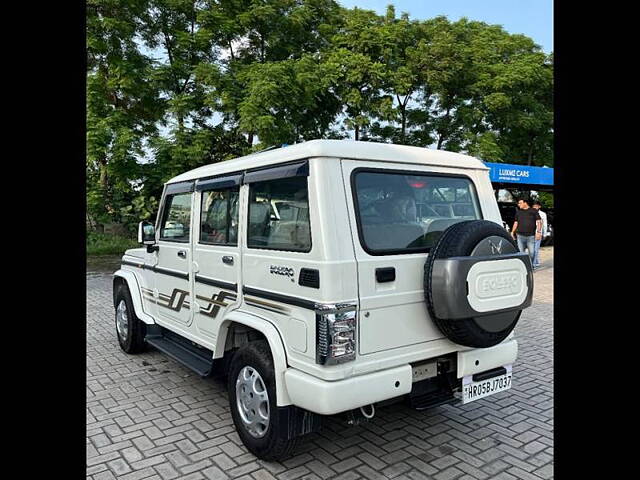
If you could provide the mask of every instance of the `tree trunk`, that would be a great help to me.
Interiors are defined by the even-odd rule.
[[[228,43],[229,44],[230,56],[232,60],[235,60],[232,44],[231,40],[229,40]]]
[[[401,125],[401,137],[403,141],[405,140],[406,136],[406,111],[405,106],[402,106],[401,109],[402,122]]]
[[[105,211],[110,213],[112,209],[111,206],[111,201],[109,193],[109,179],[107,169],[107,159],[102,157],[99,161],[100,176],[99,180],[100,186],[104,196],[104,203]]]
[[[410,91],[405,97],[404,101],[401,101],[399,95],[395,95],[398,101],[402,119],[401,122],[401,137],[403,141],[406,137],[406,107],[409,99],[411,95]]]
[[[530,166],[532,165],[533,155],[533,142],[531,142],[529,148],[528,157],[528,161],[527,165]]]
[[[438,131],[439,137],[438,136],[437,150],[441,149],[442,145],[443,144],[446,137],[446,133],[445,129],[442,129]],[[450,110],[450,106],[446,111],[445,116],[444,116],[447,121],[447,123],[449,122]]]
[[[248,132],[248,142],[250,146],[253,146],[254,133],[252,132]]]
[[[106,159],[102,159],[99,161],[100,165],[100,185],[102,189],[106,191],[108,187],[108,178],[107,169],[106,171],[107,164]]]
[[[359,139],[359,125],[356,124],[355,127],[355,140],[358,141]]]

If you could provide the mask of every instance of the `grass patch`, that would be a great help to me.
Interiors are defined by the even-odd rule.
[[[136,239],[122,236],[92,232],[87,232],[87,237],[86,252],[88,256],[111,255],[123,255],[126,249],[135,248],[139,246]]]

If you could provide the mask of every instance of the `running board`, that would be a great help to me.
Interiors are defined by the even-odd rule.
[[[211,372],[213,364],[213,352],[203,347],[197,346],[185,338],[157,325],[147,325],[147,333],[145,337],[145,341],[167,355],[198,374],[203,377],[207,377]]]

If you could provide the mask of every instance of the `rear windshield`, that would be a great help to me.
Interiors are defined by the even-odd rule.
[[[384,171],[354,171],[355,198],[360,238],[363,246],[369,253],[376,254],[407,253],[427,250],[435,244],[444,230],[450,226],[461,221],[482,218],[475,190],[471,181],[467,178],[429,174],[421,175]]]

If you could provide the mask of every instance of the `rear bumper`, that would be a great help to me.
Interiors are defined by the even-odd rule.
[[[293,368],[286,369],[284,378],[289,397],[293,405],[318,414],[331,415],[407,394],[412,391],[412,365],[406,364],[400,366],[336,381],[326,381]],[[466,350],[457,353],[457,378],[489,370],[496,367],[512,364],[517,357],[517,341],[512,339],[490,348]]]
[[[366,405],[403,395],[411,391],[412,381],[412,367],[407,364],[401,366],[337,381],[325,381],[295,369],[288,369],[284,375],[287,390],[292,404],[318,414],[330,415],[354,409]]]
[[[489,348],[484,348],[461,351],[457,353],[457,378],[460,378],[489,370],[498,367],[514,363],[517,357],[518,349],[518,345],[516,339],[511,339]]]

